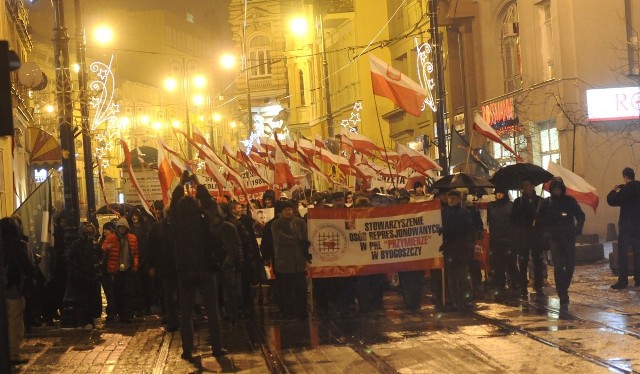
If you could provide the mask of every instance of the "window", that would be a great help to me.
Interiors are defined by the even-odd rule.
[[[554,78],[554,47],[550,1],[548,0],[539,5],[540,39],[540,52],[542,57],[541,61],[543,68],[542,74],[543,80],[549,80]]]
[[[513,3],[508,7],[503,20],[501,34],[503,67],[505,92],[512,92],[522,88],[522,76],[521,57],[519,41],[519,20],[517,4]]]
[[[538,124],[540,139],[540,144],[541,166],[546,168],[549,161],[556,163],[560,163],[560,154],[558,132],[555,121],[546,121]]]
[[[492,141],[493,147],[493,155],[494,159],[500,163],[500,165],[506,165],[515,163],[515,157],[512,153],[505,149],[502,145]],[[526,151],[526,140],[525,136],[521,134],[514,135],[506,135],[501,137],[502,141],[511,147],[514,151],[520,155],[524,149]]]
[[[255,77],[266,76],[271,74],[270,39],[263,35],[259,35],[251,39],[249,47],[250,48],[249,55],[250,76]]]
[[[306,106],[305,91],[304,74],[302,70],[298,70],[299,79],[300,99],[300,105],[302,106]]]

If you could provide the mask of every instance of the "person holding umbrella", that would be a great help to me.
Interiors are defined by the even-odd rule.
[[[544,233],[543,238],[548,241],[552,256],[554,268],[554,277],[557,291],[560,301],[561,308],[567,308],[569,301],[568,290],[571,282],[575,266],[575,243],[577,235],[581,235],[585,220],[585,215],[574,197],[566,195],[566,187],[561,177],[554,177],[549,184],[551,195],[542,202],[538,216],[539,225]]]
[[[511,215],[511,220],[515,227],[515,240],[514,244],[517,249],[521,291],[521,296],[525,299],[528,295],[528,264],[530,255],[533,261],[534,273],[534,288],[538,296],[544,296],[543,285],[544,268],[543,255],[543,250],[540,239],[541,234],[535,220],[542,198],[536,194],[534,182],[529,177],[522,180],[522,195],[514,200]]]

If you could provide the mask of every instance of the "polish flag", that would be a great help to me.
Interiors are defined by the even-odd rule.
[[[308,156],[313,156],[317,153],[316,150],[314,143],[309,140],[303,138],[299,138],[297,142],[300,149]]]
[[[428,94],[426,90],[416,82],[412,80],[405,75],[382,60],[369,53],[371,73],[372,86],[374,95],[386,97],[392,101],[398,106],[414,116],[419,117],[422,112],[423,103]]]
[[[401,172],[409,168],[411,168],[421,173],[425,173],[429,170],[435,169],[439,171],[443,169],[433,160],[424,154],[399,143],[396,146],[396,150],[399,155],[399,160],[397,168],[397,172]]]
[[[569,170],[549,160],[547,167],[547,171],[548,171],[555,176],[562,178],[566,187],[566,194],[573,197],[579,202],[589,206],[596,212],[599,202],[599,197],[596,188],[588,183],[581,177]],[[545,185],[545,190],[548,190],[549,181]]]
[[[166,205],[169,201],[169,191],[174,178],[180,178],[183,170],[187,170],[186,162],[180,158],[177,153],[166,145],[162,140],[158,140],[158,176],[160,184],[163,202]]]
[[[473,128],[478,132],[491,140],[500,144],[511,153],[517,158],[515,159],[521,160],[521,158],[509,145],[502,141],[500,137],[495,131],[484,119],[480,114],[476,113],[474,120]]]
[[[284,154],[280,148],[276,146],[275,149],[274,176],[274,184],[276,184],[282,188],[286,187],[290,187],[294,186],[297,182],[291,171],[290,167]]]
[[[322,149],[326,149],[325,145],[322,139],[319,135],[316,135],[314,143],[317,148]]]
[[[379,158],[373,153],[374,151],[383,152],[384,148],[377,146],[372,140],[365,136],[357,133],[350,132],[343,128],[341,134],[343,141],[348,141],[352,148],[357,151],[368,156]]]

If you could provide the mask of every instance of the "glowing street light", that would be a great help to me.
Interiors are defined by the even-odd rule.
[[[119,120],[119,124],[121,129],[126,129],[130,123],[130,119],[127,117],[120,117]]]
[[[225,69],[232,69],[236,64],[236,56],[230,53],[224,53],[220,58],[220,65]]]
[[[113,40],[113,32],[111,28],[105,25],[100,25],[95,28],[93,32],[94,39],[96,40],[98,44],[102,45],[106,45],[111,43]]]
[[[149,124],[150,120],[148,116],[146,115],[142,115],[140,118],[140,122],[144,125],[145,125]]]
[[[154,130],[159,131],[161,131],[163,126],[163,124],[159,121],[154,121],[151,126]]]
[[[181,126],[181,125],[180,121],[176,120],[173,120],[171,123],[172,127],[175,128],[180,128]]]
[[[48,113],[53,113],[55,109],[55,107],[53,105],[49,104],[48,103],[45,107],[45,111]]]
[[[193,77],[193,83],[194,87],[198,88],[202,88],[205,87],[207,82],[205,77],[201,75],[196,75],[198,76]]]
[[[166,90],[171,92],[175,90],[177,87],[177,83],[176,79],[172,78],[166,78],[163,83],[164,87]]]
[[[203,96],[198,94],[196,95],[194,95],[192,99],[194,105],[197,106],[201,106],[204,104],[205,100]]]
[[[308,23],[306,19],[306,18],[301,17],[297,16],[297,17],[292,18],[289,23],[289,28],[291,32],[298,36],[303,36],[307,34],[308,30]]]
[[[214,113],[212,117],[213,121],[217,123],[219,123],[221,121],[222,117],[219,113]]]

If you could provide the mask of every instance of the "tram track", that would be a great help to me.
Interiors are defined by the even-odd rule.
[[[472,313],[479,320],[510,332],[522,335],[537,342],[541,343],[595,364],[605,368],[609,371],[623,373],[640,373],[639,371],[617,365],[604,358],[574,348],[567,344],[560,344],[538,335],[524,327],[519,326],[499,318],[491,317],[481,313],[481,311],[476,311]],[[524,306],[553,313],[557,313],[559,317],[575,321],[592,324],[600,328],[608,329],[640,340],[640,333],[622,328],[613,326],[594,320],[577,316],[568,312],[558,310],[535,302],[521,300],[518,302],[505,303],[505,305],[513,307],[520,307]]]

